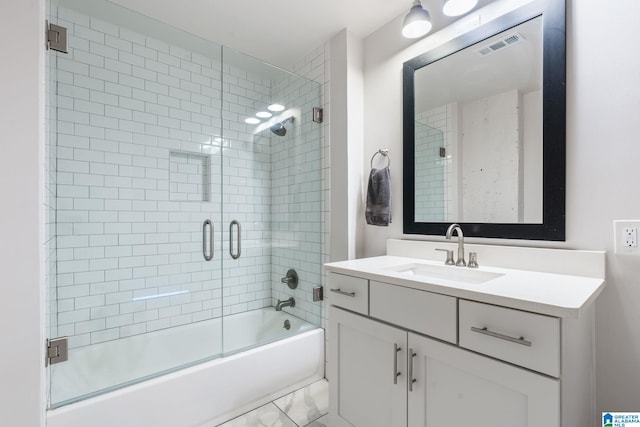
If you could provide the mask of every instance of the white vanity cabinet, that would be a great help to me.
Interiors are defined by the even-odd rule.
[[[506,426],[513,427],[560,426],[560,381],[447,344],[409,332],[408,336],[409,354],[408,369],[415,381],[408,390],[408,427],[466,426],[483,427]],[[396,426],[406,425],[401,423]]]
[[[332,306],[330,314],[330,335],[333,339],[330,349],[330,397],[331,425],[335,427],[351,426],[382,427],[425,427],[456,426],[493,427],[497,425],[507,425],[515,427],[559,426],[559,381],[399,328]]]
[[[405,330],[387,325],[344,310],[330,307],[330,327],[331,345],[329,349],[330,389],[331,427],[357,426],[370,427],[407,426],[407,377],[406,373],[407,351],[407,334]]]
[[[496,425],[515,427],[586,427],[595,425],[593,398],[593,307],[582,307],[578,318],[556,316],[550,313],[556,308],[535,312],[482,301],[482,294],[476,301],[439,286],[436,293],[409,282],[387,283],[357,272],[341,268],[340,273],[328,272],[329,287],[328,376],[330,387],[330,424],[335,427],[428,427],[457,426],[492,427]]]
[[[387,255],[326,264],[329,308],[328,316],[327,373],[330,389],[329,424],[333,427],[443,427],[492,426],[529,427],[596,427],[602,424],[595,407],[594,302],[604,287],[605,253],[601,251],[583,251],[468,244],[466,250],[478,253],[479,269],[444,265],[439,249],[447,243],[388,239]]]

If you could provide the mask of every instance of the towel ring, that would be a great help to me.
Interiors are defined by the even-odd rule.
[[[388,152],[389,150],[385,148],[386,149],[381,149],[374,153],[374,155],[372,156],[370,164],[371,164],[371,168],[373,169],[373,162],[376,156],[379,154],[386,158],[387,160],[387,165],[384,167],[389,167],[390,165],[390,158]]]

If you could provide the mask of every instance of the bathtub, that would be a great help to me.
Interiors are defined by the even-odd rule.
[[[289,314],[267,308],[184,326],[149,333],[71,350],[68,361],[51,366],[51,403],[60,407],[47,411],[47,427],[89,426],[154,427],[212,427],[280,396],[324,377],[324,331]],[[224,357],[211,358],[221,354],[224,347]],[[284,328],[287,319],[289,329]]]

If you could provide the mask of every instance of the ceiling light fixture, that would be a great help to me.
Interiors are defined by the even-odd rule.
[[[409,12],[405,17],[402,31],[402,35],[407,38],[416,38],[424,36],[431,30],[432,26],[429,14],[422,6],[420,0],[415,0],[412,7]]]
[[[260,120],[256,118],[250,117],[245,119],[245,123],[253,125],[255,124],[259,124],[261,122]]]
[[[477,4],[479,0],[444,0],[443,9],[443,13],[448,16],[459,16],[464,14],[468,12],[474,8]]]
[[[256,116],[260,118],[269,118],[273,115],[269,112],[265,111],[260,111],[256,113]]]
[[[284,110],[285,108],[284,106],[280,104],[275,103],[270,105],[266,108],[270,111],[275,112],[280,112]]]

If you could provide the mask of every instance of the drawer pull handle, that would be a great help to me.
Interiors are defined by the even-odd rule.
[[[397,384],[397,379],[401,374],[398,370],[398,354],[401,350],[401,347],[394,343],[394,350],[393,357],[394,355],[393,374],[393,381],[394,385]]]
[[[355,292],[350,292],[342,291],[342,290],[338,288],[339,289],[330,289],[331,292],[334,292],[345,296],[354,297],[356,296]]]
[[[486,327],[482,328],[473,327],[472,325],[471,331],[475,332],[494,337],[500,339],[505,340],[522,345],[528,346],[530,347],[533,343],[524,339],[524,337],[516,338],[496,332],[490,330]]]
[[[413,392],[413,384],[417,381],[413,376],[413,361],[414,359],[417,355],[412,348],[409,348],[409,366],[408,370],[409,384],[408,383],[409,388],[409,392]]]

